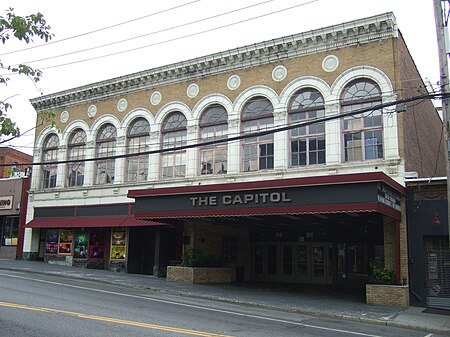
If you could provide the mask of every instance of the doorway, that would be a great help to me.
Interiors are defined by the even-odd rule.
[[[331,259],[331,250],[329,242],[305,242],[301,243],[254,243],[252,249],[252,277],[254,281],[271,282],[304,283],[313,284],[332,284]]]
[[[155,254],[155,236],[153,228],[147,227],[130,227],[129,232],[128,260],[127,267],[128,273],[140,274],[153,275],[154,260]]]

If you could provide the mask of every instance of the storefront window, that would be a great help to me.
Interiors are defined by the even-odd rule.
[[[126,228],[114,228],[111,233],[111,248],[110,259],[113,260],[124,260],[126,257],[126,237],[127,233]]]
[[[367,254],[367,246],[363,245],[349,245],[348,248],[348,269],[347,269],[349,273],[362,274],[367,274],[367,265],[368,261]]]
[[[48,230],[47,233],[45,247],[45,253],[48,254],[57,254],[58,250],[58,245],[59,231],[57,230]]]
[[[5,217],[5,223],[1,226],[0,231],[1,229],[0,235],[1,233],[1,245],[6,246],[16,246],[17,244],[18,237],[19,217]]]
[[[89,234],[89,253],[88,257],[94,259],[100,259],[104,258],[104,249],[105,235],[105,231],[102,229],[91,229],[90,233]]]
[[[73,236],[73,232],[70,230],[60,230],[59,235],[58,254],[65,255],[70,255],[72,254]]]
[[[82,229],[77,229],[75,232],[74,258],[87,258],[88,250],[88,233],[86,230]]]

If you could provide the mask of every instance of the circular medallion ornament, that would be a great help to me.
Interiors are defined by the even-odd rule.
[[[239,76],[237,75],[232,75],[228,80],[227,85],[230,90],[234,90],[238,88],[240,86],[241,82],[241,80]]]
[[[189,98],[193,98],[197,96],[199,92],[199,86],[196,84],[191,84],[187,89],[187,95]]]
[[[334,55],[328,55],[323,59],[322,66],[323,70],[324,70],[327,72],[331,72],[337,69],[337,68],[339,64],[339,59]]]
[[[126,99],[120,99],[117,105],[117,108],[119,112],[122,112],[126,110],[128,103]]]
[[[97,111],[97,107],[95,105],[91,105],[91,107],[90,105],[87,111],[87,115],[92,118],[93,117],[96,115]]]
[[[150,98],[150,101],[152,105],[157,105],[161,102],[162,96],[160,92],[158,91],[154,91],[156,92],[153,92]]]
[[[284,66],[280,65],[276,67],[275,67],[272,72],[272,78],[273,80],[278,82],[283,80],[286,78],[287,74],[287,70]]]
[[[69,113],[68,111],[65,111],[61,112],[60,116],[60,120],[62,123],[66,123],[68,121],[69,117]]]

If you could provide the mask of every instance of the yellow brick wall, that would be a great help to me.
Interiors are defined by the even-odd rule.
[[[372,304],[405,307],[409,306],[409,287],[407,286],[376,285],[370,284],[366,284],[366,304]]]

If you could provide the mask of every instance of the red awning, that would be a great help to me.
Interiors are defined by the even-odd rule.
[[[109,227],[115,227],[150,226],[164,225],[165,224],[151,221],[144,221],[135,219],[134,216],[109,216],[107,217],[69,217],[63,218],[59,217],[35,218],[25,225],[28,228],[78,228]]]
[[[126,227],[146,226],[151,226],[166,225],[166,224],[158,222],[151,221],[141,220],[136,219],[134,216],[128,216],[126,220],[121,224],[121,226]]]
[[[126,220],[127,216],[109,216],[107,217],[71,217],[68,227],[79,228],[83,227],[87,228],[98,227],[120,227],[125,220]]]
[[[30,228],[62,228],[69,227],[69,222],[70,224],[71,217],[62,218],[60,217],[54,217],[50,218],[35,218],[25,225],[25,227]]]

